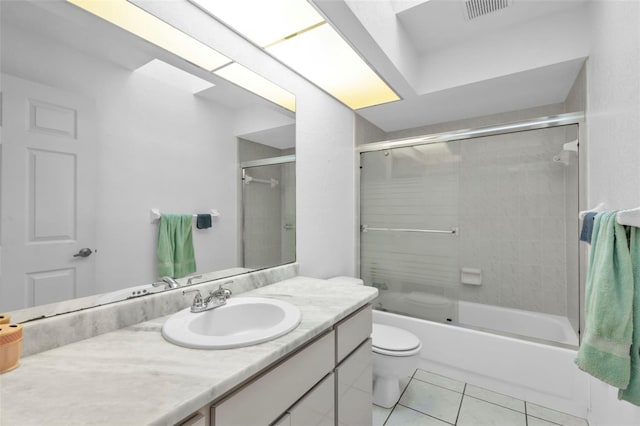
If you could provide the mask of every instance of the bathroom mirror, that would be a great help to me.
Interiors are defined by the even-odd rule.
[[[211,227],[199,229],[194,216],[192,232],[197,269],[192,284],[295,261],[295,152],[295,114],[172,54],[62,0],[1,2],[1,82],[2,102],[0,152],[1,165],[0,180],[0,312],[12,311],[17,322],[163,291],[166,285],[152,286],[159,278],[156,266],[158,213],[203,214],[211,216]],[[252,172],[252,182],[243,181],[244,162],[267,161],[274,157],[289,167]],[[248,203],[242,198],[247,191],[257,198]],[[186,286],[188,277],[178,280]],[[250,221],[253,231],[244,228]],[[251,246],[251,256],[244,255]]]

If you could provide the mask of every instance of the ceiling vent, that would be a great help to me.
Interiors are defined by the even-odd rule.
[[[510,3],[510,0],[464,0],[466,15],[467,20],[472,20],[484,15],[486,15],[508,7]]]

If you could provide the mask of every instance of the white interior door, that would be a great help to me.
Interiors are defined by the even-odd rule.
[[[94,294],[95,254],[87,256],[74,256],[86,247],[95,253],[95,205],[94,196],[97,143],[95,139],[95,106],[93,101],[84,97],[8,75],[2,73],[2,126],[1,187],[2,203],[0,207],[1,219],[2,261],[0,291],[0,311],[12,310]]]

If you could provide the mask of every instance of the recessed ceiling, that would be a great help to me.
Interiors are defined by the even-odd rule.
[[[466,16],[465,0],[429,0],[404,10],[396,15],[402,27],[412,41],[415,48],[422,53],[427,53],[433,49],[444,48],[481,36],[485,36],[489,33],[502,32],[507,36],[510,28],[570,9],[584,3],[585,0],[511,0],[508,7],[470,20]]]
[[[553,65],[437,92],[415,97],[391,104],[360,110],[358,114],[385,131],[389,132],[451,121],[524,109],[564,102],[583,63],[582,58]]]
[[[509,0],[507,7],[470,19],[466,14],[465,0],[312,0],[323,13],[394,89],[402,95],[402,101],[361,109],[356,112],[385,132],[564,102],[588,54],[589,32],[585,0]]]

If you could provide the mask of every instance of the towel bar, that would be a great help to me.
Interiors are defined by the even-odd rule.
[[[150,212],[150,223],[158,223],[160,219],[161,215],[159,209],[151,209]],[[212,215],[211,216],[215,217],[219,217],[220,213],[215,209],[211,209],[208,213]],[[193,214],[192,216],[194,219],[197,218],[197,214]]]
[[[450,230],[441,230],[421,229],[399,228],[382,228],[370,227],[366,225],[361,225],[361,232],[376,231],[383,231],[402,232],[425,233],[431,233],[450,234],[455,235],[459,234],[459,230],[457,227]]]

